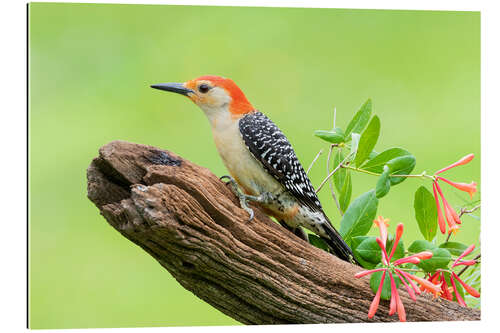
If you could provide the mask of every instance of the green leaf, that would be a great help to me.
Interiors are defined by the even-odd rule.
[[[361,264],[363,268],[369,269],[373,269],[376,265],[376,263],[372,263],[364,260],[357,251],[357,247],[366,239],[371,237],[369,236],[357,236],[352,238],[351,248],[352,248],[355,259]]]
[[[352,237],[352,244],[351,242],[352,249],[356,249],[363,241],[369,238],[374,237],[372,236],[354,236],[356,237]]]
[[[397,157],[408,155],[412,155],[406,150],[401,148],[391,148],[378,154],[369,160],[360,167],[363,169],[372,172],[378,173],[382,173],[384,165],[389,161]]]
[[[375,268],[376,264],[371,263],[366,261],[360,257],[358,253],[355,251],[353,251],[353,253],[354,257],[361,266],[366,269],[371,269]]]
[[[433,196],[427,188],[423,186],[420,186],[415,193],[414,204],[415,216],[418,223],[419,228],[422,234],[426,240],[431,241],[435,237],[437,230],[437,209],[435,201]]]
[[[380,121],[379,117],[375,115],[370,122],[367,127],[363,132],[360,138],[358,149],[355,160],[354,161],[357,166],[360,166],[368,157],[371,152],[375,146],[379,136],[380,132]]]
[[[371,160],[372,159],[376,157],[379,153],[374,150],[372,150],[369,155],[368,158],[369,159]]]
[[[372,236],[363,236],[365,237],[360,244],[355,247],[354,245],[352,246],[355,250],[363,260],[372,264],[377,264],[381,262],[381,250],[379,246],[376,241],[376,237]],[[405,255],[404,244],[401,239],[398,244],[391,260],[392,261],[402,258]],[[387,242],[387,251],[390,256],[390,252],[391,254],[394,238],[392,235],[390,235]],[[354,238],[359,238],[359,236]]]
[[[315,130],[314,135],[328,142],[336,144],[340,143],[345,141],[344,135],[336,129],[330,131],[320,130]]]
[[[333,131],[345,137],[345,134],[343,130],[341,129],[343,128],[337,127],[333,129]]]
[[[412,253],[416,253],[424,251],[431,251],[437,248],[438,247],[434,244],[428,241],[424,240],[417,240],[412,243],[408,249],[408,251]]]
[[[349,205],[351,198],[352,192],[352,188],[351,173],[347,171],[345,180],[341,189],[339,193],[339,204],[342,211],[342,213],[346,211]]]
[[[352,190],[352,185],[351,176],[349,170],[344,168],[340,168],[333,176],[333,180],[336,188],[339,194],[339,203],[340,207],[343,212],[347,209],[351,198]],[[333,168],[335,169],[345,158],[343,153],[341,149],[339,149],[334,153],[333,164],[334,164]]]
[[[352,188],[351,176],[349,170],[344,168],[340,168],[333,176],[333,181],[337,190],[339,194],[339,201],[340,209],[344,212],[347,208],[351,200]],[[334,169],[345,159],[344,154],[341,149],[337,149],[333,156],[333,167]]]
[[[341,220],[339,232],[347,243],[350,244],[352,237],[366,235],[370,229],[376,214],[378,204],[378,200],[375,195],[375,191],[371,190],[361,195],[353,201],[345,212]]]
[[[408,249],[412,253],[416,253],[424,251],[431,251],[433,254],[432,258],[421,261],[417,266],[421,268],[427,272],[432,272],[439,268],[447,268],[448,264],[451,260],[451,255],[449,251],[443,248],[439,248],[435,245],[427,241],[421,240],[417,240],[412,243]]]
[[[462,243],[458,242],[445,242],[439,245],[439,247],[448,250],[452,255],[456,256],[460,256],[468,247],[468,246]]]
[[[376,241],[376,237],[367,237],[356,247],[356,251],[362,259],[373,264],[377,264],[381,262],[381,250],[379,246]]]
[[[326,242],[319,237],[315,235],[311,234],[309,234],[308,237],[310,244],[311,244],[316,247],[324,250],[328,252],[329,248]]]
[[[337,190],[341,191],[344,184],[345,179],[346,179],[348,169],[344,168],[339,168],[335,174],[333,176],[334,183]],[[334,169],[343,161],[345,157],[341,149],[337,149],[334,154],[333,159],[333,169]]]
[[[377,182],[375,190],[377,198],[381,198],[386,195],[389,191],[391,185],[389,177],[389,168],[385,165],[384,170],[384,171],[379,178]]]
[[[372,109],[372,102],[369,98],[360,108],[353,117],[347,126],[345,133],[345,137],[349,139],[350,133],[361,133],[367,124],[370,118]]]
[[[407,155],[398,157],[392,159],[386,163],[390,170],[390,175],[406,175],[411,173],[414,168],[416,164],[416,158],[412,155]],[[391,185],[395,185],[400,183],[406,179],[405,177],[394,177],[390,176]]]
[[[427,272],[432,272],[439,268],[447,268],[448,264],[451,260],[451,256],[450,252],[445,249],[439,248],[435,248],[437,249],[432,250],[433,256],[432,258],[421,261],[417,266],[421,268]]]
[[[386,273],[385,276],[381,294],[381,299],[388,300],[390,300],[391,296],[391,283],[389,275],[389,273]],[[381,272],[376,272],[371,275],[370,282],[370,286],[373,292],[376,293],[378,289],[381,279],[382,279],[383,271],[379,271]],[[401,284],[401,282],[398,276],[394,274],[393,277],[397,288]],[[376,266],[378,267],[376,268],[380,267],[382,266]]]

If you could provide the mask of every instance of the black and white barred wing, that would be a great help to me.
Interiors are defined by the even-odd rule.
[[[272,121],[260,112],[253,112],[242,117],[239,121],[239,128],[243,139],[246,145],[255,158],[262,164],[266,171],[281,183],[297,200],[314,211],[322,211],[321,205],[310,181],[298,159],[291,145],[286,137]]]

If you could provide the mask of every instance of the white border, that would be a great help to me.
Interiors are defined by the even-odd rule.
[[[498,41],[500,33],[498,5],[493,1],[398,1],[318,1],[262,0],[166,1],[77,1],[92,3],[111,3],[209,5],[344,8],[394,9],[481,11],[482,48],[481,52],[482,72],[482,155],[482,249],[483,253],[482,298],[482,321],[453,323],[370,324],[320,325],[312,327],[299,325],[287,326],[231,327],[119,329],[122,331],[152,331],[167,330],[171,332],[191,332],[195,331],[212,332],[245,332],[258,330],[269,331],[296,331],[310,329],[320,332],[344,331],[349,330],[392,331],[403,329],[407,332],[440,329],[448,329],[459,332],[496,327],[499,288],[499,275],[498,244],[500,217],[498,213],[498,195],[500,160],[498,153],[500,110],[498,99],[500,74],[499,67],[500,54]],[[1,81],[2,119],[0,123],[0,133],[2,141],[2,160],[1,167],[2,183],[1,200],[3,212],[8,211],[1,220],[3,237],[0,242],[1,264],[0,294],[2,319],[0,323],[2,331],[11,332],[25,331],[26,321],[26,226],[25,222],[26,174],[26,95],[26,2],[17,0],[6,3],[2,2],[1,39],[3,44]],[[112,332],[111,329],[99,329],[103,332]],[[46,330],[57,332],[62,330]]]

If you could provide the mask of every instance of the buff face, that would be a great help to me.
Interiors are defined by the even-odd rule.
[[[216,85],[212,82],[208,80],[204,80],[194,79],[196,80],[191,80],[184,83],[184,86],[192,91],[187,96],[197,105],[204,110],[222,109],[228,107],[232,101],[232,99],[228,91],[222,87]]]

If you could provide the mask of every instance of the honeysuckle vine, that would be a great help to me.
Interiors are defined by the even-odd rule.
[[[415,293],[420,294],[422,290],[417,287],[413,281],[417,282],[423,290],[429,291],[436,295],[440,292],[440,286],[429,281],[408,273],[401,266],[408,263],[417,264],[424,260],[432,258],[433,253],[429,251],[424,251],[402,258],[392,261],[395,251],[403,233],[403,223],[397,224],[396,235],[389,255],[386,247],[388,234],[387,233],[388,220],[381,216],[373,222],[379,227],[380,232],[380,236],[375,239],[382,252],[382,267],[357,273],[354,277],[358,278],[378,272],[383,272],[379,282],[377,291],[369,309],[368,316],[370,319],[374,316],[378,308],[384,285],[385,277],[389,275],[390,283],[390,294],[391,292],[389,315],[398,314],[400,321],[406,321],[406,315],[404,306],[399,296],[395,280],[395,275],[403,283],[411,298],[416,301]]]
[[[366,269],[356,274],[357,279],[370,275],[370,285],[375,295],[368,312],[368,318],[374,317],[381,299],[389,301],[389,315],[397,313],[400,321],[406,321],[405,307],[398,293],[398,286],[403,285],[412,299],[417,302],[416,296],[424,292],[430,292],[436,297],[457,302],[463,306],[480,296],[480,273],[478,269],[480,254],[475,244],[465,244],[449,239],[461,229],[463,215],[470,215],[480,208],[480,202],[472,200],[477,191],[477,183],[473,181],[469,183],[445,178],[446,171],[458,167],[464,167],[473,161],[474,154],[468,154],[433,173],[425,171],[412,175],[417,159],[407,150],[399,147],[391,148],[379,153],[374,149],[380,135],[381,122],[377,115],[372,115],[372,103],[369,99],[359,109],[345,128],[336,127],[336,110],[335,109],[333,129],[315,131],[316,136],[330,143],[326,165],[326,176],[317,188],[317,193],[328,183],[334,201],[342,217],[339,231],[346,243],[350,245],[357,260]],[[417,179],[424,183],[416,189],[413,201],[415,220],[424,239],[414,239],[406,250],[402,238],[404,227],[403,223],[397,223],[395,236],[388,233],[389,220],[380,216],[376,218],[380,200],[394,187],[407,179]],[[377,177],[373,188],[351,201],[353,177],[357,172]],[[442,188],[443,184],[452,188],[469,194],[471,201],[456,210],[444,195]],[[316,236],[310,234],[310,243],[326,250],[327,246]],[[367,236],[373,224],[379,229],[379,237]],[[320,150],[308,168],[308,172],[319,159],[324,150]],[[439,242],[437,230],[446,238],[443,242]]]

